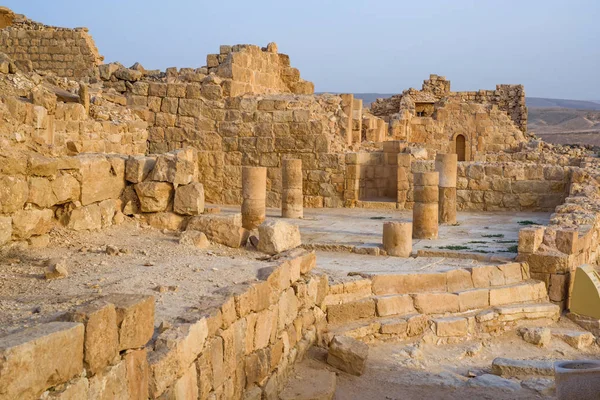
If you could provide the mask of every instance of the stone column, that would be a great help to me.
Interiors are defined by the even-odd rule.
[[[283,159],[282,164],[282,217],[287,218],[303,218],[303,187],[302,164],[302,160],[298,159]]]
[[[435,168],[439,175],[439,222],[443,224],[457,224],[456,215],[457,193],[457,154],[437,154],[435,162]]]
[[[242,196],[243,200],[241,209],[242,217],[242,224],[245,229],[251,230],[255,229],[265,220],[266,214],[266,177],[267,169],[264,167],[242,167]]]
[[[418,239],[434,239],[438,237],[438,220],[439,182],[439,172],[414,173],[414,195],[413,218],[413,238]]]
[[[403,257],[409,257],[412,251],[412,223],[408,222],[386,222],[383,226],[383,247],[389,256]]]

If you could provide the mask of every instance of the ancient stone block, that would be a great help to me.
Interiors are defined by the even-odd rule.
[[[91,205],[75,208],[70,212],[67,226],[71,229],[77,231],[102,229],[102,214],[101,209],[98,204],[91,204]]]
[[[196,230],[205,233],[210,241],[223,244],[229,247],[237,248],[246,244],[250,232],[241,227],[241,215],[237,214],[232,216],[221,215],[217,214],[208,214],[191,218],[187,227],[188,230]]]
[[[542,347],[549,345],[552,337],[551,332],[549,328],[544,328],[540,327],[538,328],[524,327],[519,329],[519,333],[522,337],[524,341]]]
[[[96,399],[106,399],[129,398],[127,378],[126,363],[122,361],[114,366],[108,368],[89,379],[89,398]]]
[[[131,399],[144,399],[148,398],[149,371],[148,368],[147,353],[146,349],[128,351],[123,357],[126,367],[126,373],[128,388],[128,393]]]
[[[8,399],[29,398],[38,398],[46,389],[68,381],[83,371],[83,356],[84,328],[82,324],[66,322],[51,322],[23,330],[4,337],[0,339],[0,357],[2,361],[0,365],[0,396]]]
[[[108,159],[104,157],[94,156],[89,156],[83,156],[79,157],[81,168],[81,199],[82,205],[87,205],[96,202],[108,199],[118,199],[125,185],[125,160],[115,157]]]
[[[135,185],[135,190],[140,202],[141,211],[146,212],[159,212],[167,210],[173,191],[173,187],[170,183],[164,182],[156,182],[146,181]]]
[[[0,246],[10,241],[12,236],[12,219],[13,218],[9,217],[0,216]]]
[[[386,222],[383,226],[383,247],[388,255],[400,257],[409,257],[412,251],[412,223],[392,222]]]
[[[258,227],[259,237],[258,250],[268,254],[277,254],[297,247],[301,245],[300,231],[297,225],[293,225],[279,220],[267,220]]]
[[[436,335],[442,337],[462,337],[468,335],[468,322],[466,318],[460,317],[447,317],[445,318],[441,318],[433,319],[435,330]]]
[[[115,306],[102,300],[97,300],[68,313],[61,318],[61,320],[81,323],[85,326],[84,347],[84,361],[87,368],[91,374],[95,374],[99,372],[113,361],[118,354],[119,350],[119,335],[116,318]]]
[[[50,183],[51,185],[53,193],[56,198],[56,204],[63,204],[69,202],[73,202],[79,200],[81,191],[80,185],[76,178],[68,174],[63,174]]]
[[[185,245],[194,246],[200,248],[206,248],[211,244],[205,234],[201,232],[192,230],[187,231],[183,232],[179,240],[179,243]]]
[[[346,336],[335,336],[330,344],[328,352],[327,363],[341,370],[354,375],[360,376],[364,371],[368,354],[368,345],[357,340]]]
[[[376,298],[377,315],[381,317],[393,315],[401,315],[406,314],[415,313],[415,310],[412,297],[408,295],[399,295],[395,296],[385,296]]]
[[[42,235],[47,233],[51,230],[54,214],[51,209],[39,210],[31,209],[33,210],[21,210],[13,214],[12,219],[12,233],[15,238],[20,239],[26,239],[35,235]]]
[[[0,177],[0,210],[4,213],[11,213],[22,209],[29,196],[29,188],[27,183],[28,182],[21,178],[9,176]]]
[[[125,166],[125,177],[128,182],[135,183],[139,183],[144,181],[147,177],[154,167],[156,163],[156,159],[152,157],[136,156],[130,156],[127,160]]]
[[[459,312],[459,299],[458,295],[449,293],[419,293],[414,295],[413,294],[415,308],[422,314],[438,314],[450,312]]]
[[[142,295],[112,294],[103,299],[115,305],[117,316],[117,323],[119,330],[119,350],[140,348],[145,346],[152,336],[154,329],[154,297]]]
[[[545,229],[544,227],[530,227],[528,228],[522,228],[519,232],[519,240],[518,249],[519,253],[535,253],[539,247],[542,243]]]
[[[198,215],[204,213],[204,188],[202,184],[197,182],[186,185],[177,187],[175,191],[174,207],[174,211],[179,214],[188,215]]]
[[[363,300],[340,304],[328,305],[327,310],[327,318],[329,322],[333,324],[350,322],[365,318],[371,318],[376,316],[376,306],[373,299],[365,299]]]
[[[473,290],[462,291],[458,293],[459,305],[459,309],[461,312],[474,309],[480,309],[485,308],[489,306],[489,289],[475,289]]]

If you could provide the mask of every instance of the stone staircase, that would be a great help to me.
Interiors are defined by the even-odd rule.
[[[559,320],[560,307],[549,302],[545,283],[531,279],[527,263],[510,263],[497,266],[484,266],[430,273],[416,273],[363,276],[363,279],[330,286],[330,293],[325,299],[327,310],[328,330],[323,336],[323,344],[327,345],[335,335],[344,335],[365,341],[384,340],[400,340],[420,335],[424,335],[434,343],[445,343],[465,340],[487,334],[497,334],[533,320],[537,325]]]

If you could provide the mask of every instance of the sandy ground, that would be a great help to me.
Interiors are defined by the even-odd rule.
[[[163,233],[155,229],[139,227],[134,220],[121,225],[109,228],[99,232],[75,233],[62,229],[53,230],[50,247],[43,249],[14,250],[0,254],[0,333],[6,333],[20,327],[51,319],[68,308],[105,294],[114,293],[138,293],[154,295],[156,299],[156,325],[164,320],[170,322],[189,312],[200,311],[220,302],[230,291],[233,286],[255,281],[259,269],[276,263],[261,261],[265,254],[244,249],[233,249],[218,245],[211,245],[207,250],[178,244],[178,235],[174,233]],[[67,258],[68,278],[48,281],[44,278],[45,260],[57,257]],[[107,245],[115,246],[122,251],[117,255],[108,255],[105,250]]]
[[[347,374],[325,364],[326,351],[322,349],[312,349],[306,360],[315,368],[325,368],[338,372],[335,400],[371,399],[376,400],[427,399],[527,399],[554,398],[553,377],[523,377],[521,381],[513,379],[522,388],[513,390],[489,386],[473,387],[473,377],[491,373],[491,363],[497,357],[517,359],[544,360],[600,359],[600,348],[596,343],[584,350],[576,350],[554,336],[549,347],[541,348],[523,341],[514,330],[500,336],[456,344],[442,345],[426,344],[418,340],[398,343],[386,343],[370,344],[365,373],[359,377]],[[582,330],[564,317],[554,328]],[[530,387],[540,385],[541,393]]]

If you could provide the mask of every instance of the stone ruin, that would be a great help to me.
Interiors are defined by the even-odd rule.
[[[555,321],[569,309],[574,272],[580,265],[597,263],[600,225],[600,164],[597,157],[584,149],[548,145],[527,131],[527,113],[523,85],[497,85],[496,89],[452,93],[448,79],[432,74],[420,90],[410,89],[388,99],[378,99],[367,109],[351,94],[314,94],[314,84],[305,80],[275,44],[221,46],[218,53],[207,55],[205,67],[150,71],[138,65],[105,64],[86,28],[67,29],[45,26],[2,7],[0,16],[0,244],[6,249],[44,248],[50,243],[50,231],[59,227],[78,232],[99,230],[134,219],[161,230],[185,232],[187,242],[203,247],[213,242],[232,248],[253,247],[277,260],[259,279],[234,293],[223,302],[170,329],[155,331],[153,296],[116,294],[96,299],[47,322],[0,337],[0,398],[141,398],[260,399],[288,398],[290,371],[312,345],[330,347],[330,364],[359,376],[368,352],[360,341],[397,340],[420,336],[446,343],[517,328],[520,321]],[[302,247],[298,222],[308,209],[348,209],[410,211],[413,220],[383,223],[383,246],[350,251],[399,257],[439,257],[479,260],[489,264],[434,273],[368,274],[357,280],[334,282],[315,271],[317,245]],[[548,224],[521,227],[512,257],[499,257],[466,251],[422,249],[415,253],[413,240],[438,239],[440,226],[451,230],[457,223],[457,212],[552,212]],[[599,336],[598,319],[573,313],[568,315]],[[241,213],[225,214],[206,204],[241,206]],[[281,208],[286,221],[267,218],[267,208]],[[66,276],[55,264],[48,278]]]

